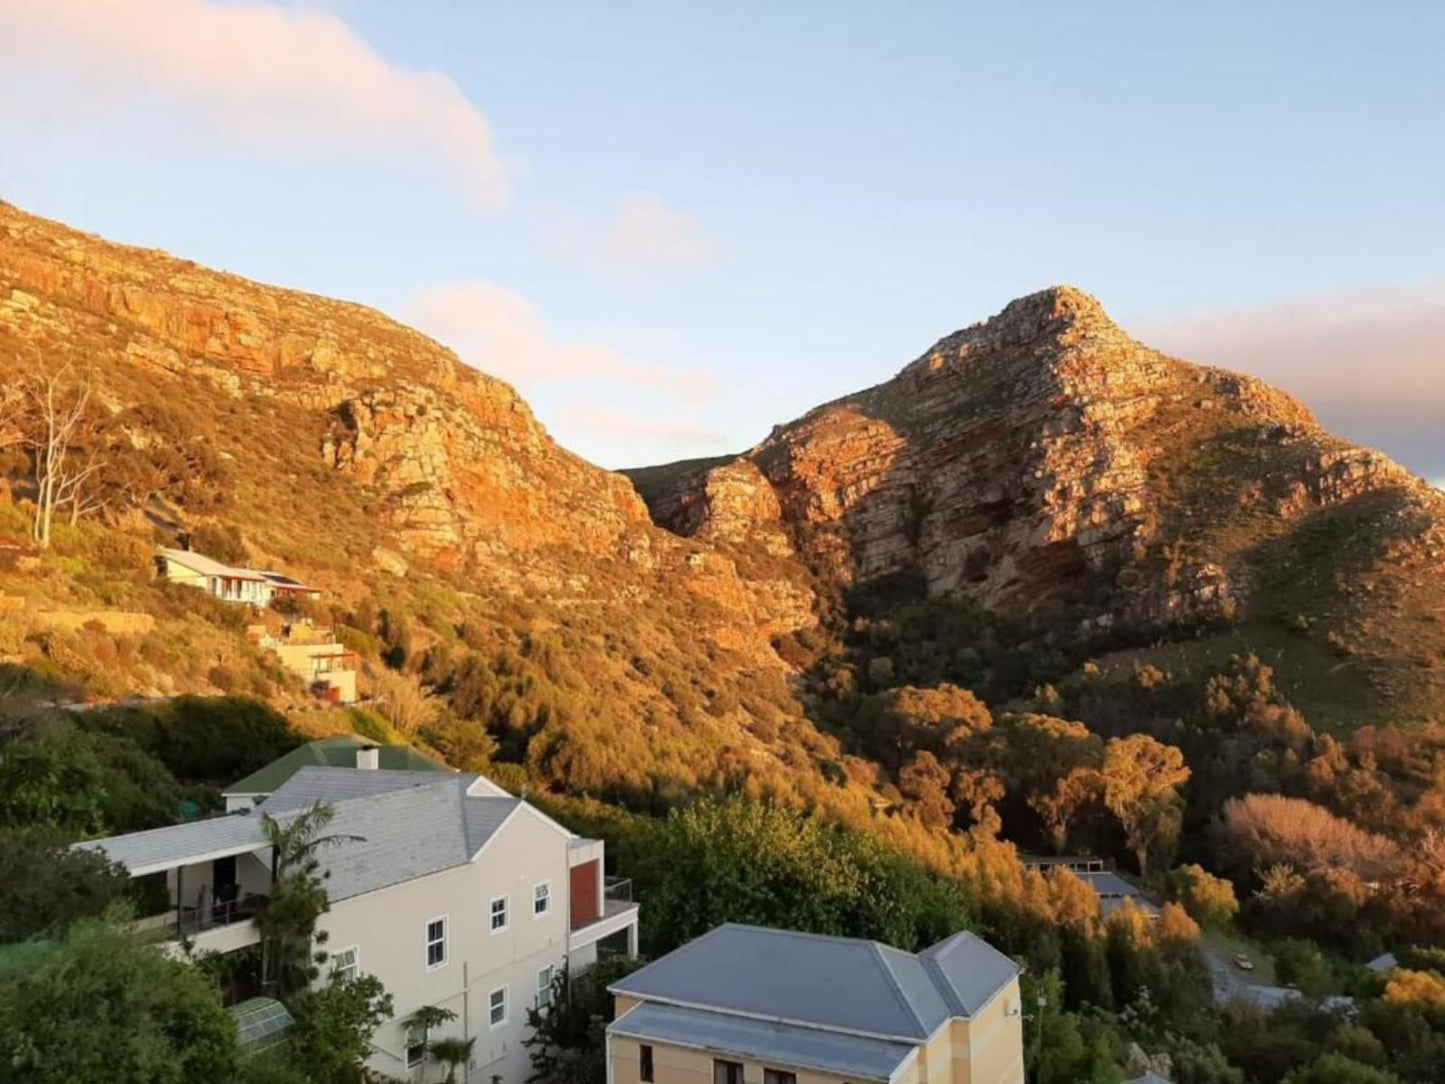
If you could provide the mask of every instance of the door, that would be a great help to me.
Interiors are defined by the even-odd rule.
[[[213,860],[212,883],[214,903],[213,921],[222,923],[230,921],[235,908],[238,893],[237,870],[237,857],[233,855]]]

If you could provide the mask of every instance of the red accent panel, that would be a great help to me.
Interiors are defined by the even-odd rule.
[[[598,861],[594,860],[572,867],[570,871],[570,891],[569,895],[571,920],[571,928],[576,929],[594,922],[600,917],[598,903]]]

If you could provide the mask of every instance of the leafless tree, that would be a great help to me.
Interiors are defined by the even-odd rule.
[[[73,518],[78,518],[82,504],[82,486],[102,466],[97,459],[80,460],[72,452],[86,420],[94,380],[90,372],[78,373],[72,364],[68,363],[54,369],[43,369],[30,378],[26,386],[26,395],[36,417],[28,436],[34,459],[36,502],[33,536],[40,548],[49,548],[54,511],[69,505],[75,509]]]

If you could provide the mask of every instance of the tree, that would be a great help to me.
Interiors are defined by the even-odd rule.
[[[93,379],[90,373],[76,375],[71,364],[67,363],[56,369],[45,368],[29,378],[25,392],[38,418],[29,435],[36,487],[36,509],[32,532],[34,539],[42,549],[50,547],[54,511],[71,503],[80,508],[82,484],[102,465],[94,460],[77,465],[72,454],[87,417]]]
[[[407,1030],[409,1045],[411,1036],[420,1034],[421,1040],[419,1044],[423,1058],[431,1048],[431,1032],[456,1019],[457,1014],[452,1010],[424,1004],[402,1021]]]
[[[64,846],[64,834],[46,827],[0,829],[0,942],[13,942],[60,931],[82,918],[98,916],[123,896],[131,882],[125,870],[95,851],[74,851]]]
[[[1100,799],[1104,789],[1102,775],[1091,768],[1076,768],[1058,781],[1051,792],[1031,796],[1028,804],[1041,817],[1056,853],[1063,853],[1069,844],[1071,827],[1081,810]]]
[[[197,969],[140,943],[116,922],[85,919],[71,928],[59,942],[43,947],[37,960],[19,974],[0,971],[0,1081],[34,1084],[73,1084],[78,1081],[105,1081],[109,1084],[189,1084],[194,1081],[227,1081],[233,1079],[239,1057],[235,1022],[221,1005],[217,988]]]
[[[1188,780],[1191,774],[1180,749],[1162,743],[1146,734],[1134,734],[1127,737],[1110,740],[1105,748],[1102,772],[1104,804],[1119,821],[1138,864],[1140,875],[1147,875],[1150,851],[1172,848],[1182,823],[1181,801],[1175,788]]]
[[[457,1067],[468,1061],[476,1041],[475,1037],[468,1039],[457,1037],[451,1037],[438,1040],[431,1044],[429,1053],[433,1060],[447,1066],[446,1084],[455,1084]]]
[[[1181,904],[1193,919],[1203,926],[1214,928],[1227,928],[1240,909],[1233,884],[1226,879],[1214,876],[1197,864],[1187,864],[1174,869],[1166,876],[1166,887],[1170,897]]]
[[[362,841],[360,837],[322,834],[335,813],[330,806],[319,801],[284,822],[263,814],[263,830],[272,848],[272,884],[269,898],[257,918],[262,943],[262,983],[283,1001],[292,993],[306,988],[319,975],[319,961],[313,954],[313,945],[324,942],[324,934],[316,934],[317,919],[330,908],[317,853],[323,847],[349,841]]]
[[[916,753],[899,772],[898,789],[910,802],[914,813],[924,825],[933,830],[943,830],[951,826],[955,806],[948,796],[949,774],[939,763],[934,754],[925,750]]]
[[[527,1008],[527,1018],[530,1034],[523,1042],[527,1048],[533,1071],[528,1081],[538,1084],[602,1084],[606,1079],[605,1046],[605,1024],[612,1019],[613,999],[607,992],[608,987],[643,964],[641,960],[621,956],[602,959],[574,978],[564,966],[555,971],[547,1003]]]
[[[392,999],[378,978],[370,974],[347,979],[338,979],[319,989],[305,991],[287,1001],[295,1023],[288,1035],[288,1043],[294,1059],[305,1067],[308,1079],[319,1084],[358,1084],[364,1064],[371,1051],[370,1040],[375,1031],[392,1013]]]
[[[1339,1053],[1325,1053],[1307,1068],[1291,1074],[1285,1079],[1284,1084],[1399,1084],[1400,1079],[1396,1074],[1358,1062]]]

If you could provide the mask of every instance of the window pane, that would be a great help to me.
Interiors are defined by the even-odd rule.
[[[743,1084],[743,1069],[742,1064],[730,1061],[714,1060],[714,1084]]]
[[[770,1069],[764,1069],[764,1084],[796,1084],[796,1076],[793,1072]]]
[[[643,1044],[639,1047],[640,1061],[640,1069],[639,1074],[641,1082],[652,1082],[654,1078],[653,1065],[653,1049],[651,1045]]]
[[[504,1023],[506,1016],[506,989],[502,988],[491,992],[489,1000],[489,1015],[490,1023],[495,1026]]]

